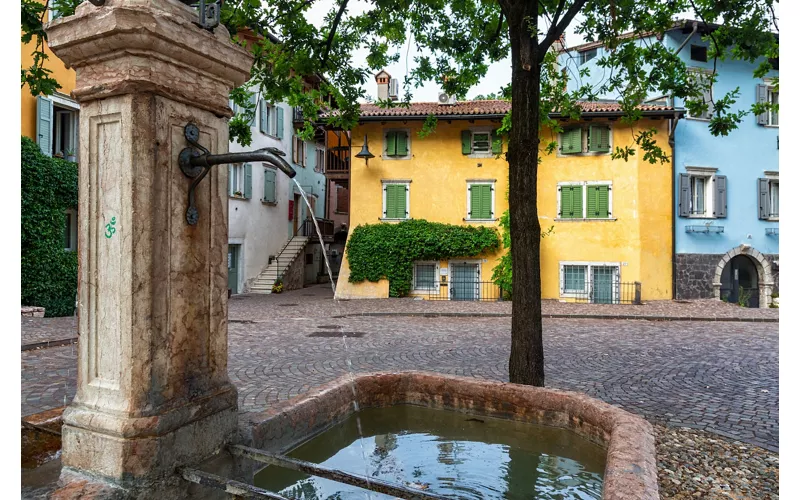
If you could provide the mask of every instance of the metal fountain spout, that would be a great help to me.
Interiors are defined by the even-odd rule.
[[[187,141],[191,146],[183,149],[179,155],[179,165],[183,173],[188,177],[194,179],[189,189],[188,208],[186,214],[186,220],[189,225],[195,225],[200,217],[195,204],[195,189],[208,173],[212,167],[216,165],[257,161],[269,163],[286,174],[290,178],[294,178],[297,172],[282,158],[286,153],[276,148],[270,147],[248,152],[212,154],[206,148],[199,144],[199,129],[194,123],[188,123],[184,129],[184,135]]]

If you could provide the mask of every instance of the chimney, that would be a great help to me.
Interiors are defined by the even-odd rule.
[[[379,100],[389,100],[389,90],[391,79],[391,75],[384,70],[383,70],[374,77],[377,83],[377,88],[378,90],[377,95]]]
[[[566,40],[565,35],[566,34],[562,33],[559,38],[554,41],[551,47],[555,51],[557,55],[558,54],[563,51],[566,50]]]

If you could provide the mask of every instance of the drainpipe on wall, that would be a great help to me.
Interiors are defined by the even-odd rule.
[[[682,43],[675,52],[677,56],[680,52],[690,40],[696,33],[698,28],[698,24],[696,21],[692,23],[692,30],[685,40]]]
[[[671,119],[669,125],[670,129],[668,141],[670,146],[672,155],[671,168],[671,193],[672,249],[672,297],[674,301],[677,297],[677,285],[676,246],[677,232],[676,228],[677,224],[675,210],[676,174],[675,159],[675,132],[680,115],[676,112],[673,119]],[[674,97],[670,97],[671,105],[674,109]]]

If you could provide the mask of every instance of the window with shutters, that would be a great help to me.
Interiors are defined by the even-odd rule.
[[[596,124],[582,127],[571,127],[566,129],[558,135],[558,156],[581,155],[601,155],[610,154],[612,147],[612,130],[609,124]]]
[[[383,215],[382,219],[389,220],[400,220],[409,218],[409,203],[410,181],[384,181],[382,186],[383,194]]]
[[[467,155],[471,158],[491,158],[502,153],[502,147],[503,139],[496,129],[489,127],[475,127],[468,129],[462,130],[462,154]]]
[[[439,266],[438,262],[430,261],[428,262],[419,261],[414,262],[413,273],[413,287],[415,291],[419,291],[430,292],[438,288],[437,278]]]
[[[410,129],[389,129],[384,131],[383,159],[411,159],[411,150]]]
[[[777,221],[779,218],[779,181],[777,172],[765,172],[767,178],[758,178],[758,219],[765,220]]]
[[[315,171],[321,173],[325,173],[325,150],[317,147],[316,152],[316,158]]]
[[[575,182],[564,182],[558,183],[557,191],[557,205],[558,215],[557,220],[580,219],[578,220],[598,219],[615,220],[612,211],[612,183],[608,181],[579,181]]]
[[[702,120],[711,120],[714,111],[713,106],[713,91],[712,72],[698,68],[689,68],[688,79],[692,82],[698,84],[701,88],[702,95],[698,97],[708,106],[705,112],[697,115],[687,114],[687,118]]]
[[[779,103],[779,91],[772,87],[768,87],[767,94],[767,98],[769,103],[777,107]],[[779,124],[778,110],[775,109],[769,113],[768,120],[768,125],[773,126],[778,126]]]
[[[779,216],[779,181],[776,179],[772,179],[768,181],[769,193],[769,217],[777,219]]]
[[[251,164],[244,164],[238,163],[229,165],[229,177],[228,181],[229,195],[236,198],[242,198],[249,199],[252,195],[252,168]]]
[[[295,164],[300,166],[304,168],[306,165],[306,158],[305,143],[298,135],[292,135],[292,160]]]
[[[678,201],[679,216],[693,218],[727,218],[727,177],[716,173],[717,169],[712,167],[696,167],[686,166],[686,174],[680,174],[680,197]]]
[[[496,220],[494,211],[495,197],[495,180],[476,180],[467,182],[467,221],[492,221]]]

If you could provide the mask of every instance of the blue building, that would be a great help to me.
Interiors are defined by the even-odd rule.
[[[708,114],[678,120],[673,133],[673,265],[673,297],[677,299],[720,298],[754,307],[768,307],[778,289],[778,264],[779,244],[778,233],[779,207],[778,112],[756,116],[748,115],[729,136],[713,136],[708,128]],[[734,109],[748,109],[757,101],[778,102],[778,90],[771,84],[778,75],[778,60],[772,61],[773,70],[763,79],[754,79],[753,74],[756,64],[732,60],[717,60],[717,80],[710,92],[713,99],[739,87],[740,95]],[[714,62],[707,57],[708,43],[700,38],[715,26],[691,21],[680,21],[662,37],[654,35],[638,39],[637,43],[662,44],[670,50],[677,51],[689,70],[700,77],[713,71]],[[569,91],[587,83],[598,84],[610,76],[608,69],[599,67],[597,63],[607,49],[597,42],[560,50],[559,63],[571,76]],[[685,106],[683,100],[669,95],[651,95],[647,101],[663,101],[677,108]],[[578,69],[589,68],[590,80],[579,80]],[[610,94],[600,98],[615,99]]]

